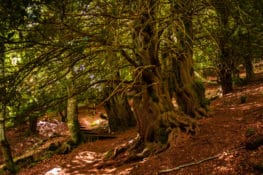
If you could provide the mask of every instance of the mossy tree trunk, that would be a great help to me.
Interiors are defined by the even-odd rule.
[[[170,41],[173,42],[167,49],[171,51],[166,55],[166,66],[171,72],[165,76],[168,76],[171,94],[175,93],[177,103],[186,114],[192,117],[200,117],[206,115],[206,112],[204,88],[201,81],[196,81],[194,76],[193,61],[193,29],[192,18],[194,2],[192,1],[182,1],[180,0],[175,2],[171,8],[171,11],[174,16],[175,21],[172,21],[173,24],[170,30],[169,35],[176,36],[177,41]],[[181,26],[177,31],[176,31],[177,26]]]
[[[142,143],[167,143],[169,134],[172,130],[177,132],[184,131],[194,131],[194,120],[174,109],[168,90],[167,82],[166,84],[164,78],[161,68],[161,64],[159,60],[159,46],[160,32],[158,31],[157,22],[155,14],[155,9],[157,6],[156,0],[139,0],[137,4],[140,10],[139,18],[134,21],[134,37],[136,61],[139,64],[134,77],[141,77],[136,80],[137,88],[137,94],[134,99],[134,109],[138,127],[140,136]]]
[[[67,104],[67,123],[73,143],[77,145],[78,144],[82,141],[82,137],[79,124],[78,117],[78,105],[76,93],[74,75],[74,71],[72,67],[67,76],[67,91],[68,95]]]

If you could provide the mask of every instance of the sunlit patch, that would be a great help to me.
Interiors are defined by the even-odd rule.
[[[116,171],[116,168],[107,168],[105,169],[102,170],[106,173],[104,174],[111,174]]]
[[[229,166],[220,166],[216,167],[216,170],[222,173],[225,173],[233,171],[233,168]]]
[[[76,160],[72,161],[75,163],[78,163],[80,159],[83,162],[90,164],[95,162],[99,160],[102,160],[103,156],[102,154],[94,152],[86,151],[84,152],[79,153],[76,157]]]
[[[133,169],[131,166],[130,168],[126,168],[126,169],[118,173],[118,175],[126,175],[130,174],[130,173]]]
[[[40,135],[42,135],[47,137],[51,137],[57,134],[58,135],[68,135],[69,133],[67,131],[65,123],[61,122],[57,121],[59,120],[44,121],[46,120],[41,120],[39,121],[38,121],[37,125],[37,129]]]
[[[54,168],[45,173],[45,175],[69,175],[65,173],[61,167],[57,167],[55,168]]]

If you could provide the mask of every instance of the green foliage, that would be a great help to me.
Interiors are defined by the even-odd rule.
[[[247,102],[247,96],[243,95],[240,97],[240,103],[243,104]]]
[[[256,130],[253,128],[248,128],[245,134],[246,137],[248,137],[252,136],[256,134]]]
[[[247,80],[245,78],[233,77],[232,81],[233,79],[233,84],[239,86],[244,86],[248,84]]]
[[[89,103],[98,104],[104,97],[103,87],[112,81],[116,80],[116,72],[120,73],[118,80],[121,88],[116,90],[123,91],[141,86],[138,80],[145,64],[161,67],[165,73],[169,71],[159,59],[167,63],[171,58],[176,59],[175,64],[179,65],[180,61],[179,54],[187,54],[183,47],[193,44],[194,70],[201,74],[215,75],[223,60],[231,68],[245,62],[244,58],[261,58],[263,54],[262,49],[262,1],[219,1],[210,1],[207,5],[194,0],[188,10],[183,1],[160,1],[156,10],[156,21],[150,21],[157,26],[150,32],[157,32],[156,36],[149,38],[158,40],[152,49],[144,55],[139,55],[143,52],[136,52],[139,46],[142,50],[151,47],[147,45],[140,46],[139,40],[134,40],[137,38],[141,39],[143,31],[137,31],[140,36],[134,36],[136,32],[141,26],[135,24],[139,16],[144,13],[144,9],[135,9],[139,4],[131,1],[127,3],[123,1],[85,1],[81,0],[65,1],[48,1],[44,3],[37,1],[5,1],[0,4],[0,28],[1,48],[1,60],[5,61],[4,71],[6,77],[0,76],[1,100],[7,102],[7,126],[11,127],[14,123],[21,124],[25,123],[31,115],[41,115],[47,111],[59,111],[65,108],[68,97],[67,90],[69,83],[66,77],[72,69],[74,76],[72,81],[76,90],[72,95],[77,97],[77,101],[84,104]],[[197,80],[192,87],[197,93],[197,97],[202,106],[206,106],[209,102],[204,97],[205,88],[201,80]],[[193,36],[187,36],[186,27],[183,25],[186,19],[192,19],[193,31]],[[244,85],[248,82],[244,79],[234,79],[233,84],[238,85]],[[166,132],[160,130],[160,140],[165,142],[167,138]],[[157,102],[159,100],[155,93],[151,93],[152,99]],[[240,97],[240,103],[246,103],[247,97]],[[190,15],[183,19],[183,15]],[[178,74],[178,79],[182,76]],[[5,90],[7,94],[2,94]]]

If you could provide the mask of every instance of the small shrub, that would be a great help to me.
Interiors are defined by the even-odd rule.
[[[243,78],[233,78],[233,84],[239,86],[243,86],[247,85],[247,80]]]
[[[240,99],[240,103],[243,104],[247,102],[247,96],[241,96]]]
[[[245,135],[247,136],[245,137],[249,137],[252,136],[256,134],[256,132],[254,128],[248,128],[246,131]]]

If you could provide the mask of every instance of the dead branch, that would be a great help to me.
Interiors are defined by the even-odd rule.
[[[184,164],[178,166],[170,169],[161,170],[157,173],[158,175],[161,174],[168,173],[170,172],[179,170],[183,168],[191,166],[200,164],[207,161],[215,159],[224,155],[227,153],[230,153],[242,148],[244,148],[243,146],[241,147],[239,147],[225,152],[217,154],[218,155],[211,156],[198,161],[196,161]]]

